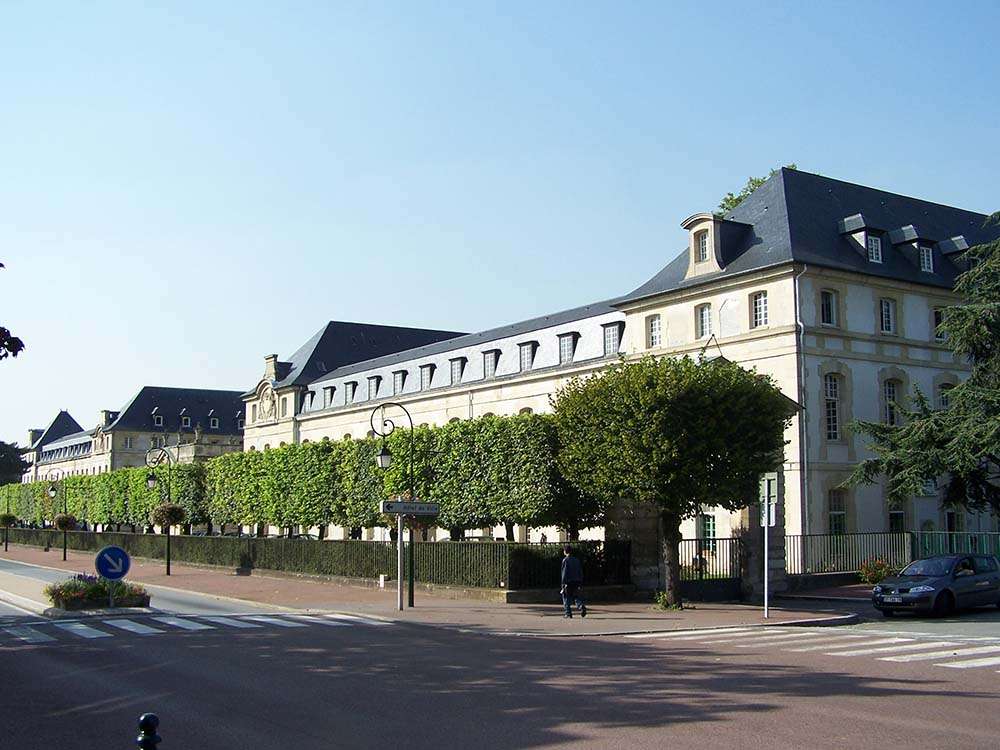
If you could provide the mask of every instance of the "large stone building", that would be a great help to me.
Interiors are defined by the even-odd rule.
[[[786,433],[788,443],[781,471],[763,484],[783,505],[787,533],[936,529],[953,530],[969,525],[995,528],[997,519],[941,509],[935,486],[900,507],[890,506],[880,486],[845,489],[840,485],[865,452],[862,440],[847,429],[852,419],[895,421],[898,403],[915,386],[946,408],[949,389],[967,375],[967,364],[955,359],[936,328],[944,308],[957,302],[952,285],[963,267],[960,255],[965,248],[998,238],[1000,230],[984,228],[985,215],[784,168],[726,216],[699,212],[682,221],[689,243],[644,284],[623,296],[511,325],[468,335],[330,323],[286,362],[267,356],[263,378],[244,398],[249,417],[244,438],[246,450],[259,450],[287,443],[366,436],[371,409],[389,398],[404,403],[418,424],[550,409],[550,397],[571,378],[600,370],[619,357],[699,355],[710,344],[713,352],[772,376],[785,394],[803,407]],[[687,535],[727,536],[740,516],[708,508],[685,529]],[[376,347],[360,345],[370,331],[407,332]]]
[[[26,458],[30,465],[21,478],[23,483],[58,476],[100,474],[120,468],[145,465],[145,455],[151,447],[166,447],[174,459],[183,463],[207,459],[228,452],[241,450],[244,421],[240,391],[231,391],[145,386],[119,411],[101,410],[98,425],[87,431],[65,411],[60,411],[47,428],[29,430]]]

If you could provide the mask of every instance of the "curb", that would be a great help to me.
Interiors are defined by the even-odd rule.
[[[40,615],[44,616],[48,606],[40,602],[5,591],[0,591],[0,602],[4,603],[15,608],[23,610],[30,614]]]

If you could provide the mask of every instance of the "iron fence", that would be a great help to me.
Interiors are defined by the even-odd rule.
[[[681,540],[679,547],[681,580],[691,581],[721,579],[735,579],[740,577],[742,548],[741,540],[737,538],[700,538]]]
[[[858,571],[863,563],[876,558],[884,560],[892,567],[901,568],[912,560],[911,534],[907,533],[872,532],[868,533],[799,535],[785,535],[786,572],[790,575],[825,573],[846,573]]]
[[[914,558],[928,557],[935,555],[955,553],[972,553],[991,554],[1000,557],[1000,533],[970,532],[915,532],[913,542],[913,552]]]

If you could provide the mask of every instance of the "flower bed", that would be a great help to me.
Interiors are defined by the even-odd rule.
[[[66,610],[75,610],[105,608],[109,606],[109,584],[113,593],[114,607],[147,607],[151,597],[141,585],[126,581],[110,582],[105,579],[89,574],[78,574],[72,578],[45,586],[44,592],[55,607]]]

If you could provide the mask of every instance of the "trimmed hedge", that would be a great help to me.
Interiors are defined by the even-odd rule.
[[[171,554],[172,561],[228,567],[256,568],[297,573],[375,579],[382,574],[394,577],[396,570],[396,543],[346,540],[277,539],[248,537],[205,537],[180,535],[172,537]],[[415,578],[420,582],[471,587],[523,589],[559,587],[562,544],[527,544],[500,542],[417,542],[414,547]],[[603,542],[580,542],[573,545],[584,566],[585,585],[630,583],[629,542]],[[68,532],[68,547],[73,550],[96,551],[107,545],[117,545],[136,557],[163,559],[166,537],[159,534]],[[9,541],[26,545],[55,547],[61,545],[62,533],[57,531],[12,528]]]

